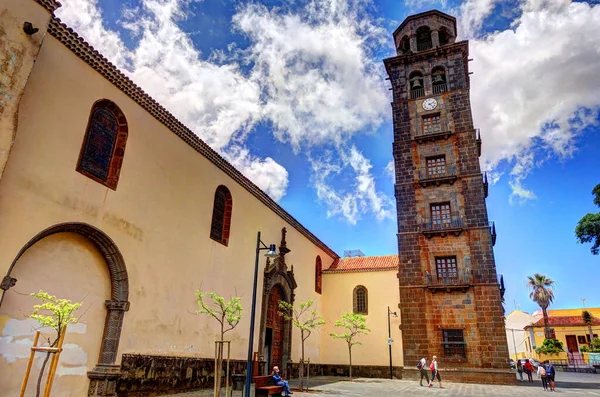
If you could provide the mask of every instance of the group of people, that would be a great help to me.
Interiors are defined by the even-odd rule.
[[[552,364],[547,360],[539,364],[537,368],[537,373],[542,382],[542,386],[545,391],[555,391],[555,370]],[[517,360],[517,371],[519,375],[521,381],[523,381],[523,372],[525,372],[528,378],[528,382],[533,382],[533,377],[534,367],[531,360],[525,360],[524,365],[521,360]]]
[[[434,355],[429,365],[429,369],[431,372],[431,378],[430,380],[427,371],[427,360],[424,356],[417,365],[417,367],[420,371],[420,386],[423,386],[423,379],[427,380],[427,386],[432,387],[435,379],[437,378],[440,388],[444,388],[441,381],[441,377],[438,370],[438,366],[437,357]]]

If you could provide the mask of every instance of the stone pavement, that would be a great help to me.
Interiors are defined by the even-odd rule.
[[[525,394],[529,397],[546,396],[550,392],[543,392],[540,381],[536,379],[533,383],[519,382],[514,386],[506,386],[471,384],[453,383],[443,383],[444,389],[440,389],[438,384],[431,388],[420,387],[418,381],[374,379],[357,378],[352,382],[338,378],[319,377],[311,379],[311,392],[307,393],[294,392],[293,397],[347,397],[398,396],[403,395],[418,396],[455,397],[470,396],[475,397],[498,396],[505,396],[514,397]],[[592,374],[559,373],[557,375],[556,394],[568,396],[600,396],[600,375]],[[179,394],[170,397],[209,397],[213,395],[211,390]],[[242,397],[241,391],[233,391],[233,397]],[[226,396],[223,390],[222,396]]]

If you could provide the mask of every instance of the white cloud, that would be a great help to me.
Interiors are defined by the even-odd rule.
[[[127,75],[214,149],[221,152],[245,175],[277,201],[283,196],[288,183],[286,170],[270,158],[263,159],[251,155],[241,146],[226,152],[225,147],[235,141],[240,142],[262,116],[259,84],[246,78],[236,63],[217,65],[202,59],[200,52],[195,48],[189,36],[180,29],[177,23],[185,17],[185,8],[193,0],[142,0],[138,9],[124,9],[122,23],[139,41],[133,50],[126,49],[117,33],[104,29],[96,0],[69,0],[56,13],[97,49],[124,71]],[[240,157],[226,156],[236,150]]]
[[[225,151],[224,155],[226,159],[272,198],[277,202],[285,195],[288,184],[288,173],[286,169],[269,157],[262,159],[250,154],[248,149],[238,146],[232,146]]]
[[[385,170],[385,171],[392,181],[392,183],[395,183],[395,165],[394,160],[392,160],[386,165]]]
[[[460,5],[459,10],[460,15],[457,19],[460,27],[458,34],[460,39],[465,38],[469,39],[475,36],[481,28],[485,19],[491,14],[499,0],[468,0]]]
[[[597,123],[600,106],[600,80],[597,72],[600,67],[600,43],[597,39],[597,28],[600,24],[600,6],[561,0],[530,0],[521,3],[523,15],[512,24],[514,29],[494,33],[484,38],[471,41],[471,69],[474,73],[471,77],[471,100],[475,124],[481,128],[483,143],[482,163],[487,170],[495,169],[502,160],[507,160],[515,166],[510,173],[510,182],[513,192],[510,198],[511,202],[519,202],[534,198],[535,194],[522,185],[528,173],[548,157],[568,158],[576,151],[575,140],[584,128]]]
[[[387,32],[373,21],[366,9],[367,2],[340,0],[313,0],[293,13],[281,8],[270,8],[254,3],[243,6],[233,18],[234,26],[251,40],[251,44],[246,53],[254,65],[250,78],[261,85],[266,117],[272,123],[275,135],[283,142],[290,142],[296,151],[303,144],[308,145],[330,143],[338,145],[358,131],[376,128],[389,114],[389,97],[382,77],[385,73],[379,59],[374,59],[368,46],[378,47],[383,43],[390,45]]]
[[[327,217],[340,216],[351,224],[356,224],[363,214],[370,212],[378,221],[392,217],[393,204],[389,198],[376,190],[375,179],[371,173],[372,165],[354,145],[348,149],[340,147],[337,158],[341,161],[334,160],[331,152],[327,152],[320,159],[312,160],[313,182],[316,188],[318,197],[327,207]],[[338,186],[343,185],[342,173],[351,171],[353,176],[348,186],[335,188],[333,186],[336,181]]]

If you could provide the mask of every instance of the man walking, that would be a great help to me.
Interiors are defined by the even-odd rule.
[[[420,361],[418,365],[418,367],[420,371],[420,386],[423,386],[423,384],[422,382],[424,378],[427,382],[428,386],[430,385],[428,374],[427,375],[426,359],[424,356]]]

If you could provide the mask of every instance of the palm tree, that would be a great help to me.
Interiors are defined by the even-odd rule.
[[[532,276],[528,276],[528,281],[527,285],[530,290],[530,298],[541,307],[543,314],[545,330],[545,336],[548,340],[550,337],[550,331],[547,310],[548,306],[553,302],[554,296],[552,287],[554,286],[555,282],[545,275],[536,273]]]
[[[592,325],[593,323],[593,316],[589,311],[585,310],[583,311],[582,312],[582,319],[584,323],[588,328],[588,330],[590,341],[594,340],[593,339]]]

